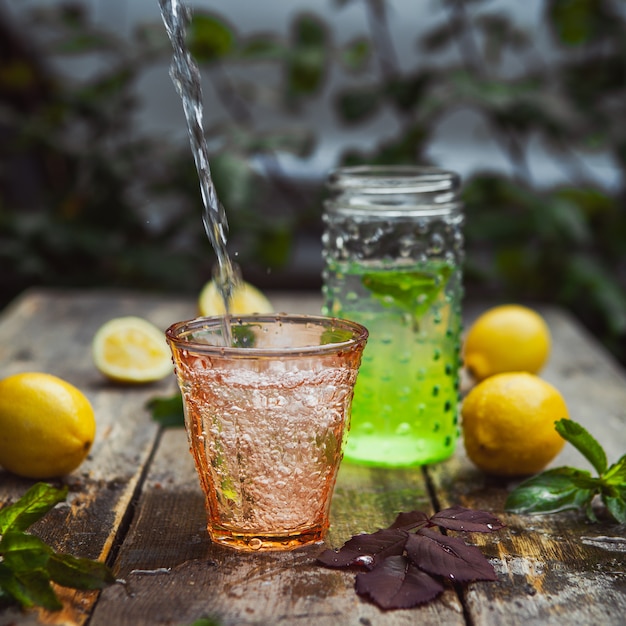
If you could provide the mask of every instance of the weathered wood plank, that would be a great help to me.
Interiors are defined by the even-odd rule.
[[[26,370],[46,371],[61,376],[84,391],[96,408],[98,434],[90,458],[66,481],[71,487],[70,501],[38,524],[36,531],[58,549],[93,558],[113,557],[118,538],[125,538],[114,565],[129,584],[113,586],[102,594],[90,624],[187,624],[208,612],[223,617],[223,624],[361,624],[465,623],[460,603],[452,590],[436,603],[418,610],[383,612],[359,600],[353,590],[354,574],[323,569],[313,563],[320,548],[270,555],[242,555],[211,545],[206,534],[202,499],[182,430],[160,432],[145,410],[146,399],[174,391],[174,379],[149,387],[121,387],[105,382],[92,365],[88,346],[97,327],[112,316],[134,314],[149,318],[163,329],[173,321],[195,316],[195,302],[125,293],[34,291],[24,295],[0,317],[0,377]],[[609,524],[589,525],[573,513],[546,517],[501,516],[510,526],[496,535],[471,537],[490,557],[501,575],[496,583],[476,583],[464,596],[471,624],[549,623],[621,624],[626,611],[625,528]],[[574,321],[559,310],[544,309],[555,339],[553,357],[542,375],[557,386],[566,398],[573,418],[582,423],[603,443],[612,462],[626,450],[626,387],[624,373]],[[388,524],[397,511],[429,505],[421,471],[387,472],[343,466],[334,500],[329,544],[338,545],[354,533]],[[460,450],[452,460],[427,470],[441,506],[457,503],[501,513],[509,484],[493,481],[472,467]],[[83,624],[89,619],[98,595],[67,593],[67,610],[57,615],[0,611],[0,624]],[[320,296],[296,294],[273,299],[279,311],[319,313]],[[0,504],[13,501],[32,483],[0,471]],[[568,445],[555,463],[588,467],[580,455]],[[480,310],[468,307],[469,320]]]
[[[94,367],[89,345],[97,328],[111,317],[135,314],[145,316],[163,329],[177,316],[194,316],[193,307],[186,301],[169,301],[157,296],[137,296],[127,293],[44,291],[27,292],[4,312],[0,321],[0,377],[24,371],[41,371],[56,375],[75,385],[90,399],[96,415],[97,429],[95,442],[87,460],[72,474],[54,483],[66,483],[71,487],[67,505],[57,507],[32,529],[58,550],[79,556],[104,560],[109,556],[119,530],[123,529],[132,499],[139,486],[144,466],[152,453],[159,430],[145,409],[145,402],[154,395],[171,393],[175,387],[173,376],[162,383],[141,387],[125,387],[107,382]],[[97,594],[62,591],[67,599],[66,610],[51,615],[42,613],[39,618],[47,623],[82,624],[88,617]],[[12,503],[35,482],[18,478],[0,469],[0,504]],[[32,621],[32,616],[12,616],[11,623],[24,624]]]
[[[498,624],[623,624],[626,611],[626,530],[623,525],[607,523],[589,524],[582,515],[570,512],[546,516],[521,516],[504,514],[503,509],[507,493],[517,482],[487,478],[468,461],[461,445],[455,457],[448,462],[429,469],[441,506],[457,503],[470,507],[491,510],[507,524],[507,528],[494,535],[475,535],[471,538],[492,560],[499,574],[498,582],[488,585],[475,584],[466,595],[467,608],[475,625]],[[543,309],[555,342],[551,357],[541,376],[556,386],[564,396],[572,418],[585,426],[605,447],[611,462],[626,452],[626,376],[597,343],[569,316],[560,310]],[[592,470],[585,459],[569,444],[550,466],[568,465]]]
[[[395,626],[415,623],[416,611],[384,612],[360,600],[354,592],[354,574],[322,568],[314,562],[323,547],[317,546],[286,553],[242,554],[210,544],[205,528],[206,521],[202,497],[184,432],[179,428],[164,432],[138,506],[138,513],[116,564],[119,575],[127,581],[126,588],[115,586],[104,591],[90,624],[96,626],[112,624],[135,626],[177,623],[186,624],[207,615],[216,616],[223,626],[262,624],[294,625],[315,623],[322,626],[377,624]],[[414,508],[431,509],[421,470],[401,471],[377,470],[344,465],[340,473],[332,509],[332,530],[329,537],[329,545],[339,545],[357,532],[372,531],[393,521],[397,512]],[[430,623],[463,624],[462,608],[454,591],[450,589],[439,602],[420,610],[420,619]]]

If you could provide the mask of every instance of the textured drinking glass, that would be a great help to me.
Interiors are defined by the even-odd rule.
[[[368,335],[367,330],[357,323],[317,316],[281,315],[233,317],[230,324],[230,342],[223,339],[228,329],[223,317],[200,318],[172,325],[166,332],[173,355],[178,382],[182,392],[188,440],[205,497],[210,538],[214,541],[241,550],[285,550],[321,540],[329,524],[329,509],[348,425],[354,386],[362,354]]]
[[[360,166],[333,171],[328,179],[329,199],[325,202],[323,246],[324,260],[324,314],[350,319],[365,325],[370,333],[354,395],[351,428],[345,451],[345,459],[364,464],[394,467],[427,464],[445,459],[453,453],[458,435],[458,418],[463,246],[463,211],[458,198],[459,180],[454,173],[433,168]]]

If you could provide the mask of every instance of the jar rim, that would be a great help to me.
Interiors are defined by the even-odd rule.
[[[437,167],[406,165],[360,165],[336,168],[330,171],[327,184],[328,188],[334,191],[347,191],[358,188],[359,193],[380,195],[384,194],[415,193],[425,194],[430,193],[455,192],[459,188],[460,178],[457,173]]]

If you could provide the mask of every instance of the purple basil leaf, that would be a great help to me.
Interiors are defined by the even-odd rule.
[[[488,512],[468,509],[460,506],[454,506],[436,513],[429,519],[432,523],[449,530],[473,532],[491,532],[499,530],[504,527],[503,523]]]
[[[359,595],[368,597],[382,609],[405,609],[429,602],[442,593],[444,588],[441,583],[410,563],[406,557],[400,555],[387,557],[383,562],[371,571],[358,574],[356,578],[356,590]]]
[[[412,529],[418,526],[423,526],[428,522],[429,518],[424,512],[416,510],[408,512],[403,512],[399,513],[392,525],[389,528],[393,529],[402,528],[407,530]]]
[[[409,536],[406,545],[407,556],[419,568],[431,574],[444,576],[450,580],[462,582],[477,580],[496,580],[496,572],[477,547],[466,545],[462,540],[452,537],[448,537],[428,528],[424,528]]]
[[[371,534],[363,534],[354,536],[339,550],[326,550],[318,557],[318,561],[329,567],[346,567],[354,565],[361,565],[371,569],[388,556],[402,554],[408,535],[406,531],[399,529],[384,529]]]

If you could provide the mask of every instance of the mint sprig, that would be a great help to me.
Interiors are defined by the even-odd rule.
[[[420,320],[435,302],[446,285],[452,271],[451,265],[444,264],[429,271],[384,271],[365,273],[362,278],[362,285],[384,306],[395,306],[411,314],[415,328],[419,328]]]
[[[597,518],[592,505],[594,498],[599,497],[604,504],[610,516],[619,523],[626,523],[626,454],[609,467],[605,451],[596,439],[581,425],[570,419],[561,419],[555,423],[555,428],[560,435],[577,449],[590,463],[599,476],[592,476],[590,472],[569,467],[561,467],[545,471],[530,478],[520,484],[508,497],[504,508],[509,512],[521,514],[536,513],[554,513],[571,509],[584,510],[588,519],[595,522]]]
[[[0,600],[19,604],[24,608],[39,606],[53,611],[62,609],[62,604],[51,586],[51,582],[67,587],[83,590],[102,589],[116,580],[107,566],[103,563],[56,552],[40,538],[25,531],[57,504],[65,500],[68,488],[58,489],[44,483],[36,483],[15,503],[0,510]]]

